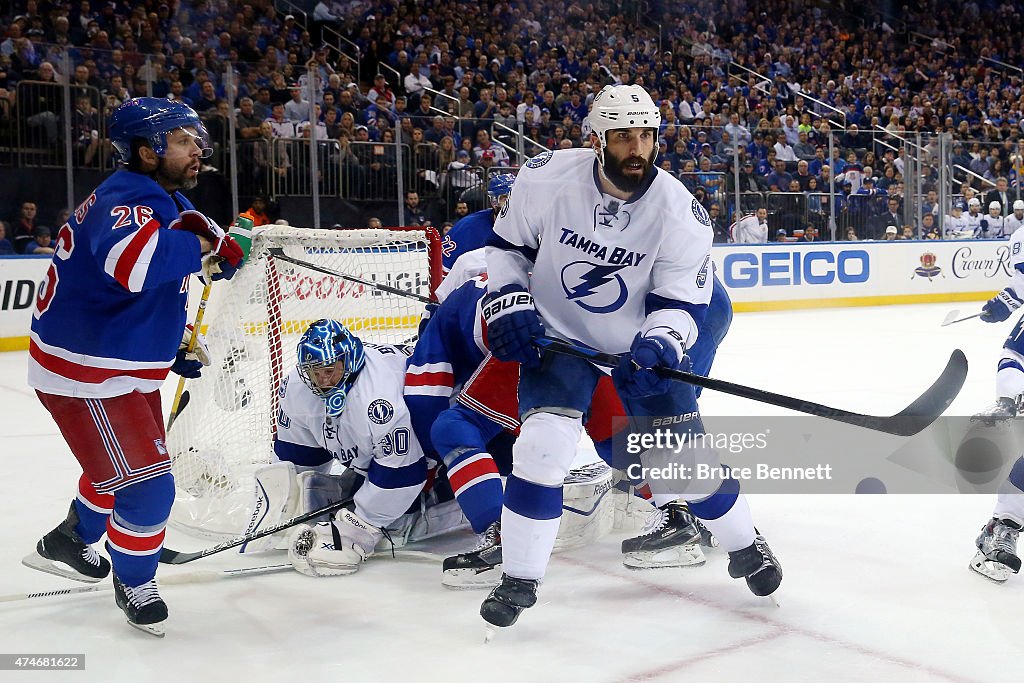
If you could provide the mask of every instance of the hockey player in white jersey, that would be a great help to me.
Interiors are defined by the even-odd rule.
[[[973,237],[973,229],[968,227],[968,222],[963,212],[965,208],[965,203],[961,200],[957,200],[952,205],[950,214],[944,216],[944,235],[945,239],[969,239]]]
[[[402,395],[406,356],[397,346],[364,344],[337,320],[318,320],[307,329],[297,346],[298,363],[281,385],[275,452],[279,460],[300,469],[325,471],[334,459],[364,478],[354,495],[352,508],[339,510],[332,521],[297,527],[290,537],[289,557],[296,570],[313,577],[355,573],[385,535],[382,530],[405,513],[416,499],[426,482],[427,468],[422,449],[416,439]]]
[[[972,569],[994,581],[1006,581],[1010,574],[1019,572],[1021,564],[1016,547],[1019,532],[1024,528],[1024,457],[1020,457],[1014,464],[1006,481],[1001,484],[992,518],[986,523],[976,540],[977,552],[969,565]],[[997,401],[974,418],[991,424],[1016,417],[1024,404],[1024,319],[1019,319],[1004,343],[997,369],[996,382]],[[1024,303],[1024,228],[1018,228],[1009,239],[1010,263],[1013,275],[1010,284],[984,305],[981,316],[982,321],[993,323],[1004,321]]]
[[[1013,235],[1019,228],[1024,227],[1024,200],[1016,200],[1013,204],[1013,212],[1005,218],[1004,228],[1006,235]]]
[[[767,208],[762,207],[757,209],[755,213],[744,215],[729,228],[734,243],[743,244],[763,244],[768,242]]]
[[[963,217],[967,233],[965,237],[969,239],[974,238],[980,234],[981,228],[981,222],[984,216],[981,212],[981,201],[976,197],[972,197],[968,202],[968,211]]]
[[[1002,205],[997,201],[992,201],[989,205],[988,210],[988,214],[981,219],[978,230],[975,235],[975,239],[1005,239],[1009,233],[1005,232],[1005,218],[1001,215]]]
[[[534,341],[546,333],[601,351],[622,354],[622,362],[612,374],[616,388],[630,416],[675,416],[673,429],[686,434],[702,431],[693,387],[659,377],[655,367],[688,367],[685,351],[694,344],[711,295],[710,252],[712,234],[710,217],[688,190],[669,174],[655,167],[660,112],[644,89],[638,86],[605,86],[595,98],[588,119],[595,158],[590,150],[563,150],[543,153],[524,164],[486,248],[489,293],[482,312],[488,324],[488,343],[496,358],[520,362],[519,409],[523,427],[513,450],[513,470],[506,481],[502,519],[504,577],[481,606],[481,615],[491,626],[511,626],[522,611],[536,603],[538,585],[545,572],[559,524],[562,505],[561,484],[574,457],[584,415],[601,372],[585,360],[539,353]],[[736,481],[728,478],[713,490],[656,491],[655,504],[682,497],[691,501],[691,509],[730,553],[729,574],[745,580],[755,595],[774,593],[781,581],[781,568],[762,537],[756,534],[747,504]],[[715,462],[714,452],[697,452],[703,462]],[[664,455],[648,451],[640,459]]]

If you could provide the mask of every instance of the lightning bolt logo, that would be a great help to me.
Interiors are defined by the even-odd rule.
[[[590,313],[608,313],[620,309],[628,297],[628,291],[622,278],[616,273],[625,266],[594,264],[578,260],[566,266],[562,272],[562,285],[567,299]],[[591,303],[584,301],[589,298]]]

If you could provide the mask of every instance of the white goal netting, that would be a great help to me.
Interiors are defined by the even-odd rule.
[[[280,382],[295,364],[295,344],[310,323],[321,318],[336,318],[366,342],[401,343],[413,339],[424,307],[423,302],[284,261],[271,253],[280,248],[285,255],[335,272],[429,297],[439,275],[439,241],[433,229],[317,230],[275,225],[257,234],[248,260],[231,281],[215,283],[203,322],[212,362],[199,379],[186,382],[187,402],[167,435],[177,493],[170,524],[199,536],[219,538],[241,534],[248,524],[253,495],[253,471],[272,459]]]

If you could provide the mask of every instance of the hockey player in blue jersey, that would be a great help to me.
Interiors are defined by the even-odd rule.
[[[589,118],[593,150],[562,150],[533,157],[522,169],[493,229],[495,234],[485,249],[489,295],[483,309],[491,352],[500,359],[521,363],[518,391],[522,429],[514,448],[513,470],[506,482],[502,518],[504,576],[481,606],[481,615],[491,626],[510,627],[524,609],[535,604],[561,516],[561,483],[574,457],[584,416],[601,372],[586,361],[540,353],[534,341],[545,333],[623,357],[612,377],[635,430],[642,428],[642,416],[678,416],[671,428],[680,437],[702,431],[693,387],[659,377],[655,367],[689,367],[686,351],[694,345],[711,296],[710,251],[712,236],[710,217],[684,186],[654,165],[660,114],[647,92],[639,86],[605,86],[595,98]],[[676,482],[693,510],[730,554],[729,575],[745,581],[756,595],[770,595],[781,584],[781,568],[764,539],[756,533],[747,504],[735,479],[727,478],[714,489],[694,487],[692,482]],[[717,457],[713,451],[694,448],[693,458],[714,465]],[[654,495],[656,505],[679,497],[680,491],[663,489]],[[650,450],[640,455],[650,461],[665,454]]]
[[[168,612],[154,579],[174,492],[158,388],[170,370],[188,377],[199,376],[200,360],[186,357],[183,342],[189,276],[202,270],[215,279],[230,278],[244,257],[239,244],[193,207],[180,191],[196,186],[201,160],[212,152],[199,116],[187,105],[156,98],[136,98],[123,103],[111,116],[109,130],[120,169],[98,186],[57,232],[55,254],[35,304],[30,334],[28,382],[53,418],[83,470],[67,519],[40,540],[34,553],[24,558],[25,565],[77,580],[97,583],[113,569],[114,599],[132,625],[159,636]],[[110,563],[91,547],[106,533]]]
[[[474,212],[457,221],[444,238],[441,245],[442,257],[442,269],[444,274],[448,273],[460,255],[472,251],[483,248],[492,231],[494,221],[512,188],[515,178],[513,174],[506,173],[493,176],[488,182],[487,193],[492,208]]]

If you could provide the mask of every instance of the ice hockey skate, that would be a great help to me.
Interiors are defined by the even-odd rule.
[[[44,572],[88,583],[97,583],[110,573],[110,562],[102,557],[89,545],[83,542],[74,529],[79,519],[74,503],[72,503],[67,518],[58,526],[38,541],[35,551],[21,560],[24,565]]]
[[[981,422],[989,426],[994,426],[1017,417],[1021,408],[1021,403],[1024,398],[1024,394],[1015,398],[1005,397],[998,398],[996,402],[972,416],[971,422]]]
[[[700,547],[701,533],[692,514],[684,502],[672,502],[654,511],[649,517],[639,536],[622,541],[623,564],[628,568],[639,569],[696,566],[705,565],[706,559]]]
[[[1001,583],[1006,581],[1011,574],[1020,573],[1021,561],[1016,549],[1019,532],[1024,528],[1021,521],[1008,517],[993,517],[983,528],[976,541],[977,551],[969,566],[972,570],[993,581]]]
[[[167,619],[168,613],[166,604],[159,595],[155,578],[137,587],[126,586],[114,575],[113,580],[116,604],[123,610],[130,625],[151,635],[162,638],[165,634],[163,622]]]
[[[468,589],[498,586],[502,572],[502,555],[500,529],[500,522],[495,522],[489,526],[481,536],[478,545],[471,551],[446,558],[443,564],[442,586],[453,589]]]
[[[762,597],[768,596],[775,592],[780,584],[783,576],[781,565],[775,557],[763,536],[757,535],[753,543],[746,548],[729,553],[730,560],[728,567],[729,575],[733,578],[745,578],[748,586],[753,594]]]
[[[504,628],[513,625],[517,620],[524,609],[531,607],[536,603],[539,580],[523,579],[516,578],[503,574],[499,585],[495,587],[481,605],[480,614],[490,627]],[[489,641],[493,634],[489,627],[485,640]]]

